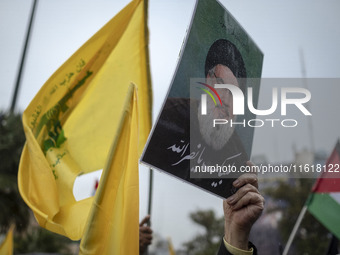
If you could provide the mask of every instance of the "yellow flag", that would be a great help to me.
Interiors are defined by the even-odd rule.
[[[170,238],[168,238],[169,253],[169,255],[175,255],[175,253],[172,242]]]
[[[140,121],[139,130],[139,153],[143,147],[151,126],[151,90],[148,65],[147,34],[145,4],[143,0],[134,0],[128,5],[82,46],[79,50],[56,71],[44,85],[23,113],[23,123],[27,141],[22,154],[18,176],[18,184],[21,195],[24,200],[33,211],[36,218],[40,225],[51,231],[64,235],[74,240],[81,239],[93,198],[76,201],[73,195],[73,186],[75,178],[80,175],[104,168],[105,163],[112,143],[119,127],[119,119],[124,108],[125,97],[131,82],[138,86],[138,98],[140,102],[138,112]]]
[[[103,172],[86,227],[85,232],[80,245],[80,250],[79,254],[85,255],[94,254],[139,254],[139,225],[138,221],[139,215],[139,195],[138,162],[138,125],[136,97],[134,90],[134,86],[131,86],[131,91],[127,97],[127,101],[121,121],[120,126],[115,136],[116,138],[111,148],[109,160]]]
[[[9,230],[5,238],[1,244],[0,245],[0,255],[12,255],[13,253],[13,239],[14,225],[12,225]]]

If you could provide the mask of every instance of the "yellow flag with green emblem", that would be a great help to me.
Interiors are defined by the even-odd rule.
[[[138,161],[138,123],[136,95],[134,86],[131,86],[122,115],[121,122],[116,134],[116,139],[111,147],[110,156],[101,178],[94,200],[84,235],[81,241],[79,254],[83,255],[98,254],[139,254],[139,194]]]
[[[124,109],[124,103],[131,81],[138,86],[139,148],[139,154],[144,145],[151,127],[151,90],[148,60],[148,38],[146,22],[146,8],[143,0],[134,0],[119,13],[91,38],[60,67],[43,86],[27,108],[23,114],[23,123],[27,141],[22,153],[18,176],[18,185],[21,196],[31,209],[40,225],[49,230],[66,236],[74,240],[80,239],[83,234],[85,225],[93,198],[76,201],[73,194],[73,187],[74,181],[77,176],[104,168],[112,142],[120,125],[120,116]]]

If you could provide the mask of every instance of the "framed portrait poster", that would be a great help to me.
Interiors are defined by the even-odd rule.
[[[256,117],[248,110],[246,98],[250,87],[253,107],[257,107],[263,58],[262,52],[246,32],[230,13],[217,0],[197,0],[189,30],[185,39],[177,67],[161,110],[150,135],[141,158],[141,163],[151,168],[167,173],[184,181],[220,197],[226,198],[235,192],[231,183],[241,174],[239,170],[250,159],[254,128],[250,125],[245,124]]]

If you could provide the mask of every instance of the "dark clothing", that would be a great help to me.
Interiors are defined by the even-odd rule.
[[[223,238],[218,252],[217,255],[232,255],[226,248],[224,244],[223,240]],[[253,248],[253,255],[257,255],[257,250],[255,246],[250,242],[249,243],[249,248]]]
[[[148,145],[146,152],[141,160],[149,164],[151,167],[163,170],[170,174],[217,195],[226,198],[236,191],[232,185],[233,180],[239,176],[239,173],[229,173],[228,177],[219,175],[211,176],[213,178],[190,178],[190,173],[194,171],[196,167],[213,166],[234,166],[236,170],[247,161],[248,157],[236,132],[235,131],[225,146],[219,150],[215,150],[205,142],[200,133],[197,114],[198,110],[198,101],[185,98],[169,98],[166,102]],[[205,177],[211,177],[206,172]]]

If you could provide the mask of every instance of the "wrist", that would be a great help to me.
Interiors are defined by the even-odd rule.
[[[242,229],[236,228],[238,227],[234,227],[231,225],[227,225],[229,226],[225,226],[225,230],[224,237],[225,241],[235,247],[243,250],[247,250],[249,249],[248,245],[249,239],[249,233],[250,231]]]

